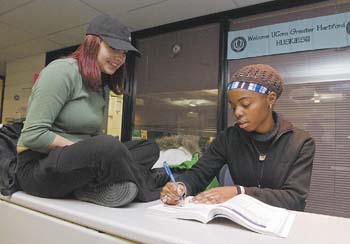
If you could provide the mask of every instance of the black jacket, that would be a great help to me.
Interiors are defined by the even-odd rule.
[[[304,210],[309,189],[314,155],[315,151],[315,143],[308,133],[295,127],[289,122],[279,117],[280,126],[276,136],[266,152],[266,160],[260,163],[258,159],[258,154],[247,134],[237,125],[228,128],[221,132],[209,147],[208,150],[192,169],[181,175],[176,179],[186,184],[189,195],[193,195],[203,191],[213,177],[217,175],[222,166],[227,163],[234,182],[235,184],[244,186],[246,193],[268,204],[294,210]],[[261,171],[262,164],[264,163],[261,180],[259,176]],[[260,180],[261,188],[257,187]]]
[[[24,123],[15,123],[10,125],[4,125],[0,130],[0,193],[3,195],[8,196],[18,190],[18,186],[16,180],[15,173],[17,165],[17,158],[16,145],[19,136]]]

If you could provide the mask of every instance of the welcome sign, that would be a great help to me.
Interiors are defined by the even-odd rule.
[[[228,33],[228,59],[238,59],[268,55],[287,53],[302,51],[343,47],[350,46],[350,13],[338,14],[290,22],[272,25],[237,31],[232,31]]]

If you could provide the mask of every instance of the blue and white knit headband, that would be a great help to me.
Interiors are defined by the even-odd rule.
[[[262,94],[266,94],[266,95],[270,93],[270,90],[266,87],[260,84],[259,84],[248,82],[237,81],[233,81],[228,84],[228,91],[239,88],[244,89],[251,91],[257,92]]]

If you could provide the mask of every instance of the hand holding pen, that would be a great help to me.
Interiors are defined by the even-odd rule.
[[[169,182],[162,188],[162,192],[160,194],[160,198],[162,202],[167,204],[174,205],[178,204],[182,202],[184,197],[186,194],[186,186],[181,182],[176,182],[176,181],[167,162],[163,162],[164,166],[166,172],[170,178],[171,182]]]

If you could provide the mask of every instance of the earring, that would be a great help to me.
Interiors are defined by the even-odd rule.
[[[269,109],[272,109],[272,104],[269,104]]]

